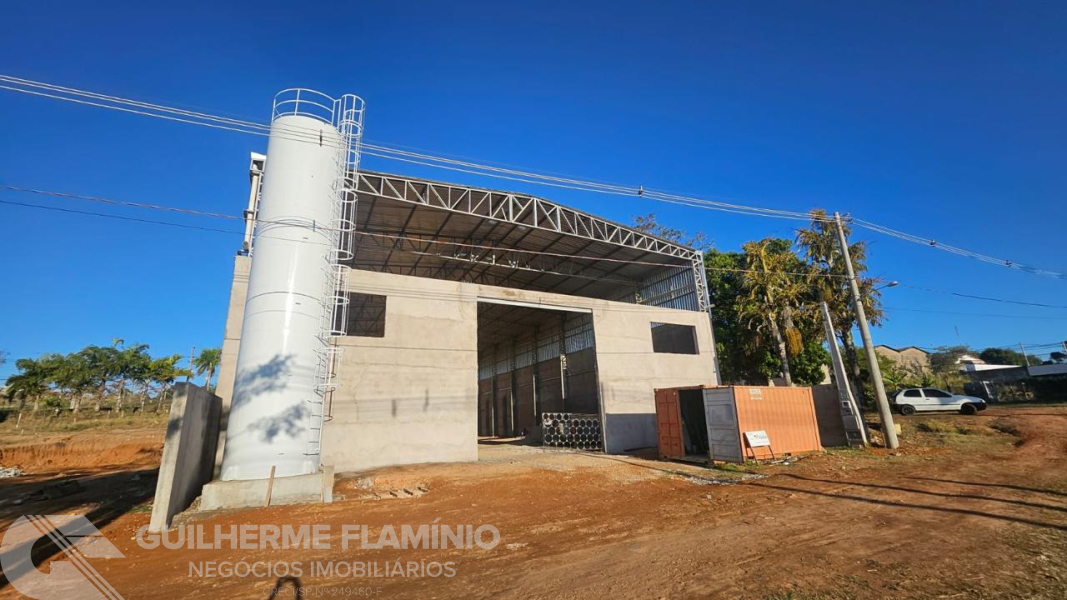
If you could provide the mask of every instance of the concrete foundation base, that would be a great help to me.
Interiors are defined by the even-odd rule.
[[[273,483],[270,505],[276,505],[306,503],[332,503],[332,491],[334,480],[334,468],[324,466],[320,472],[307,475],[284,477],[276,477]],[[200,506],[201,511],[266,506],[268,479],[257,480],[213,481],[203,487]]]

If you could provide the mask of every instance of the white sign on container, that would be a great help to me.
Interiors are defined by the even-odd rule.
[[[744,432],[745,437],[749,447],[751,448],[762,447],[770,447],[771,443],[768,435],[765,430],[757,430],[755,431],[748,431]]]

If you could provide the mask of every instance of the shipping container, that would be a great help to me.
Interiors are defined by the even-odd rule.
[[[659,453],[661,457],[675,459],[703,459],[740,463],[747,459],[761,459],[786,456],[822,450],[811,387],[760,387],[752,386],[710,387],[661,388],[655,391]]]

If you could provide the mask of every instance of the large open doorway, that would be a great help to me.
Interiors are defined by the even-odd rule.
[[[484,299],[478,303],[478,344],[479,370],[478,433],[480,438],[507,439],[519,443],[573,447],[587,449],[602,449],[601,415],[592,314],[578,309],[552,308]],[[542,427],[547,414],[549,427]]]

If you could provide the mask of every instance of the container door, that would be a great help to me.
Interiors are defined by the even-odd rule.
[[[712,460],[740,463],[745,462],[741,444],[736,407],[732,388],[705,389],[704,396],[704,401],[708,432],[709,450],[709,455]]]
[[[685,457],[683,438],[681,415],[678,397],[678,391],[674,389],[655,390],[659,457],[668,458]]]

